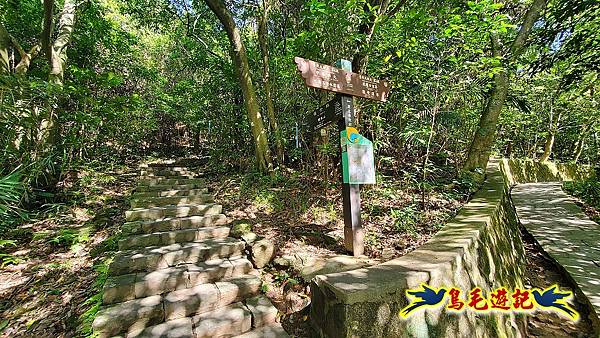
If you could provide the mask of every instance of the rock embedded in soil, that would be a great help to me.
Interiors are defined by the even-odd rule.
[[[275,254],[275,246],[273,242],[267,239],[261,239],[251,244],[251,250],[250,248],[251,255],[251,259],[256,268],[262,268],[269,264],[273,258]]]

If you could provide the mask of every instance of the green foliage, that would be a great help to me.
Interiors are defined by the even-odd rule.
[[[56,235],[50,237],[47,242],[59,247],[64,247],[69,246],[71,250],[76,250],[80,245],[89,241],[91,228],[87,227],[85,227],[78,229],[70,229],[68,228],[60,229]]]
[[[571,194],[580,198],[588,204],[598,210],[600,210],[600,181],[594,178],[583,181],[578,181],[564,182],[563,186],[565,190]]]
[[[7,176],[0,177],[0,230],[5,227],[14,222],[16,218],[21,218],[27,216],[20,210],[19,206],[25,193],[25,188],[23,183],[21,180],[21,171],[15,171]]]
[[[105,259],[94,266],[94,268],[98,274],[94,283],[93,295],[86,300],[83,304],[88,309],[82,313],[79,318],[79,324],[77,328],[78,334],[85,337],[93,337],[92,324],[102,304],[102,289],[108,277],[108,268],[113,259]]]
[[[286,271],[274,271],[274,276],[273,280],[275,285],[279,287],[283,285],[290,286],[296,285],[300,283],[299,282],[296,278],[294,278]]]
[[[19,263],[23,260],[19,258],[9,254],[3,252],[5,247],[11,246],[15,247],[17,246],[17,242],[13,240],[4,240],[0,239],[0,268],[2,268],[10,264],[17,264]]]
[[[420,214],[417,206],[413,205],[409,205],[400,209],[391,209],[391,216],[394,222],[394,226],[397,231],[405,233],[413,234],[417,233],[415,227],[419,220]]]

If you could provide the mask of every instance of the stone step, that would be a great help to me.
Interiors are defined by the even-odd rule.
[[[226,238],[222,239],[211,239],[190,243],[181,243],[164,246],[149,247],[139,250],[135,250],[119,251],[110,265],[109,270],[109,275],[114,276],[138,272],[150,272],[156,270],[183,264],[198,264],[212,259],[233,257],[241,255],[245,246],[243,242],[232,238]]]
[[[139,192],[135,192],[133,195],[134,198],[160,197],[186,196],[194,196],[206,194],[208,193],[208,188],[203,188],[199,189],[191,189],[179,190],[175,189],[161,190],[147,191]]]
[[[126,338],[195,338],[192,320],[192,318],[187,317],[165,322],[154,326],[148,327],[142,330],[133,330],[126,335]]]
[[[138,273],[115,276],[108,277],[103,289],[103,304],[110,304],[167,293],[181,289],[190,288],[200,284],[215,282],[219,280],[241,276],[250,273],[253,269],[250,261],[242,257],[231,259],[219,259],[211,260],[193,265],[189,264],[159,270],[148,273]]]
[[[196,229],[206,227],[211,227],[227,224],[227,217],[222,214],[215,214],[215,215],[181,217],[171,217],[158,220],[142,221],[134,221],[123,224],[122,229],[122,233],[127,236],[139,234],[148,234],[158,232],[191,229]]]
[[[128,301],[107,307],[102,308],[98,313],[92,325],[95,333],[103,337],[109,337],[124,333],[134,336],[142,334],[145,329],[160,331],[169,329],[169,324],[164,325],[158,329],[152,326],[161,323],[214,311],[258,294],[262,282],[258,277],[251,275],[246,275],[241,277],[231,278],[215,283],[198,285],[192,288],[173,291],[162,296],[158,295]],[[185,320],[181,320],[176,327],[181,328],[186,327]]]
[[[170,206],[146,208],[138,208],[126,211],[125,216],[127,222],[141,220],[152,221],[170,217],[206,216],[220,214],[222,210],[222,205],[211,203],[210,204],[194,205],[188,205]]]
[[[177,171],[160,169],[162,170],[147,170],[147,169],[140,172],[141,176],[154,177],[186,177],[193,178],[202,177],[204,173],[200,173],[188,170],[179,170]]]
[[[205,184],[160,184],[151,186],[142,185],[138,185],[135,189],[135,193],[142,192],[152,192],[156,191],[177,190],[184,190],[201,189],[205,188]]]
[[[165,206],[176,205],[184,205],[203,204],[210,203],[214,202],[214,197],[209,194],[201,194],[203,195],[189,196],[181,196],[159,197],[143,197],[132,199],[130,203],[132,208],[145,208]]]
[[[233,338],[289,338],[290,336],[283,328],[280,323],[274,323],[267,326],[260,327],[248,332],[241,335],[236,336]]]
[[[169,163],[151,163],[149,164],[143,164],[139,166],[140,170],[188,170],[191,168],[189,167],[184,165]]]
[[[194,316],[192,321],[194,325],[194,333],[196,338],[230,337],[244,333],[252,329],[252,316],[249,310],[245,307],[243,303],[239,302],[214,311]]]
[[[168,320],[186,317],[196,314],[202,314],[245,299],[257,295],[263,282],[257,276],[251,275],[245,275],[243,276],[227,279],[211,284],[201,284],[189,289],[177,290],[166,295],[164,299],[165,318]]]
[[[164,246],[177,243],[195,242],[211,238],[224,238],[228,237],[230,231],[230,227],[204,227],[206,228],[194,229],[190,229],[160,232],[131,236],[123,239],[118,242],[119,250],[124,250],[154,246]]]
[[[272,305],[271,301],[267,297],[263,295],[258,296],[246,299],[244,302],[246,306],[252,315],[252,327],[257,328],[269,325],[275,323],[277,318],[278,310]]]
[[[204,184],[205,180],[202,178],[172,178],[150,177],[142,176],[138,181],[138,186],[145,186],[168,185],[176,185],[197,184]]]

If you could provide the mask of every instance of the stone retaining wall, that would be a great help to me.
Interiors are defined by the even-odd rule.
[[[507,180],[511,185],[519,183],[553,182],[568,181],[574,181],[583,180],[595,176],[595,169],[591,166],[572,164],[545,162],[540,162],[528,159],[502,159],[502,167]]]
[[[457,287],[465,291],[479,286],[486,292],[502,286],[508,288],[523,287],[521,278],[525,264],[525,255],[513,206],[508,193],[510,182],[504,180],[499,167],[504,162],[494,161],[489,164],[486,182],[459,214],[428,242],[416,250],[402,257],[374,266],[350,271],[317,276],[311,281],[312,303],[310,317],[312,326],[324,337],[463,337],[467,336],[488,337],[521,337],[526,322],[522,316],[493,314],[477,315],[469,310],[459,315],[447,312],[442,308],[416,311],[406,320],[399,316],[399,311],[408,304],[405,290],[419,287],[420,283],[425,282],[434,287]]]

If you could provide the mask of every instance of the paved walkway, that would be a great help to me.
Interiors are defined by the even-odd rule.
[[[573,202],[576,200],[562,191],[560,182],[551,182],[549,183],[537,183],[521,184],[514,187],[511,194],[520,222],[535,238],[549,255],[565,268],[592,304],[597,315],[600,315],[600,225],[590,220],[580,208]]]

